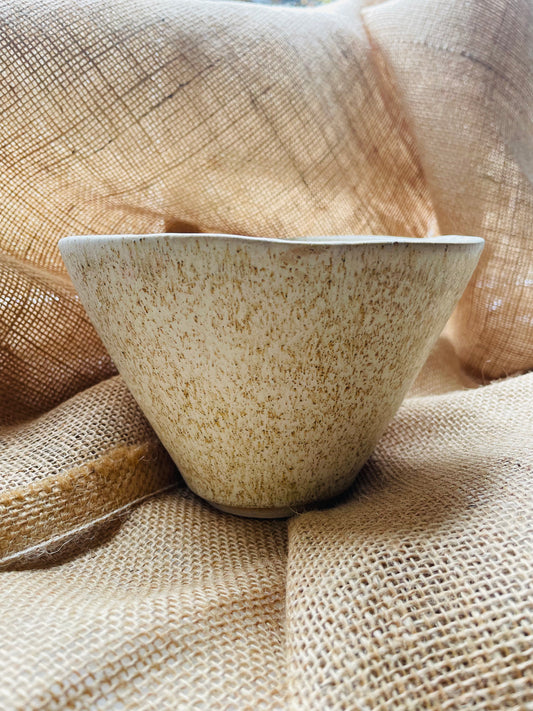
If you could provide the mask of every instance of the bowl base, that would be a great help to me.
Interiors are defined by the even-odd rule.
[[[243,517],[262,519],[273,519],[290,517],[299,513],[303,510],[303,507],[278,507],[262,508],[229,506],[209,501],[208,502],[211,506],[223,512]]]

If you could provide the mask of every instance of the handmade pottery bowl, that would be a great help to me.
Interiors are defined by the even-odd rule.
[[[350,485],[403,399],[470,278],[484,245],[481,238],[452,236],[429,239],[365,236],[319,237],[284,240],[215,234],[165,234],[70,237],[60,240],[60,250],[82,302],[124,380],[192,490],[222,510],[253,517],[285,517],[303,505],[337,495]]]

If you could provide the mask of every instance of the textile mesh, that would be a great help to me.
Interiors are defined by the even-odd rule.
[[[533,6],[530,0],[398,0],[366,3],[346,0],[308,9],[203,0],[8,0],[0,5],[0,206],[0,709],[36,709],[395,709],[533,709],[533,534],[531,518],[533,477],[533,250],[530,232],[533,215]],[[482,260],[452,318],[399,412],[350,490],[337,500],[285,521],[250,521],[215,511],[188,490],[122,381],[78,301],[56,245],[67,234],[138,233],[208,231],[277,237],[313,234],[477,234],[487,240]]]

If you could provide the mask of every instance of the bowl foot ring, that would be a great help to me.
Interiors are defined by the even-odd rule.
[[[222,512],[243,517],[262,519],[271,519],[286,518],[300,513],[303,507],[276,507],[262,508],[229,506],[208,501],[209,504]]]

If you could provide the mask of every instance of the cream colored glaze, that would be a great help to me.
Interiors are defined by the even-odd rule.
[[[123,378],[193,492],[223,508],[257,516],[284,515],[294,507],[336,495],[349,486],[399,406],[469,280],[484,245],[480,238],[454,237],[419,240],[385,237],[338,237],[280,240],[220,235],[71,236],[60,241],[61,254],[86,309]]]

